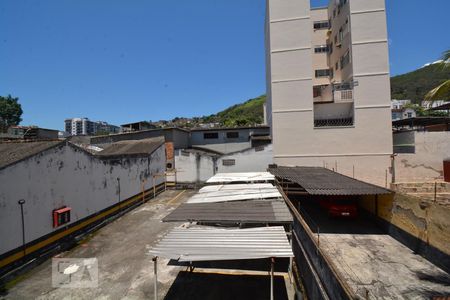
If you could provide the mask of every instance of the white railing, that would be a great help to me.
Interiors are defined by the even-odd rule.
[[[334,92],[334,102],[353,102],[353,90],[340,90]]]

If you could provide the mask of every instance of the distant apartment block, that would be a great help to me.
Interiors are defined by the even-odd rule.
[[[384,0],[330,0],[328,7],[312,8],[309,0],[267,0],[266,33],[267,90],[266,121],[271,127],[275,163],[282,165],[324,166],[342,173],[375,183],[384,184],[391,164],[392,146],[392,136],[388,48],[385,4]]]
[[[80,135],[94,135],[98,133],[108,134],[109,133],[117,133],[120,131],[120,127],[113,125],[107,123],[102,121],[91,121],[87,118],[74,118],[70,119],[65,119],[65,132],[66,132],[73,136]]]

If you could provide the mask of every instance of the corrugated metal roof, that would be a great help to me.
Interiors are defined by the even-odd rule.
[[[274,180],[274,176],[268,172],[246,172],[244,173],[219,173],[207,180],[207,183],[221,183],[254,182],[261,182],[272,181]]]
[[[0,143],[0,169],[4,168],[17,162],[35,155],[43,151],[51,148],[60,144],[65,143],[62,141],[38,141],[34,142],[14,142]]]
[[[281,225],[274,227],[263,227],[248,229],[227,229],[205,228],[176,228],[171,231],[154,247],[148,252],[155,256],[182,261],[206,261],[229,260],[255,259],[275,257],[293,257],[292,250],[287,238],[285,230]]]
[[[163,144],[165,141],[164,137],[157,137],[153,138],[149,138],[140,140],[128,140],[116,142],[108,146],[102,151],[96,153],[96,156],[101,157],[112,157],[126,155],[137,155],[135,156],[143,155],[147,155],[152,153]]]
[[[270,184],[261,185],[259,184],[232,184],[228,185],[207,186],[203,188],[196,194],[187,200],[187,203],[208,203],[232,201],[252,200],[261,199],[273,199],[282,198],[282,196],[279,192],[276,187]]]
[[[200,193],[207,193],[221,191],[231,191],[252,190],[258,190],[260,191],[273,190],[277,188],[272,184],[270,183],[255,183],[253,184],[228,184],[208,185],[203,187],[197,192]]]
[[[284,201],[265,201],[255,200],[253,201],[225,202],[221,203],[188,203],[182,204],[170,214],[163,219],[163,222],[177,222],[181,221],[204,222],[233,223],[288,223],[292,222],[292,216]]]
[[[322,167],[280,167],[268,169],[269,171],[277,177],[285,179],[298,184],[310,194],[313,195],[366,195],[387,194],[392,193],[392,191],[378,186],[354,179]]]

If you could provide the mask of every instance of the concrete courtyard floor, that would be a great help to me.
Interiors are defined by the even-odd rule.
[[[187,225],[180,223],[162,223],[161,219],[196,192],[168,190],[146,203],[125,214],[84,239],[79,245],[69,251],[59,254],[58,257],[69,258],[97,258],[99,269],[98,288],[70,288],[52,287],[52,264],[49,260],[23,275],[7,291],[0,299],[154,299],[154,279],[152,258],[145,253],[172,228]],[[166,259],[158,259],[158,299],[269,299],[270,277],[264,262],[237,262],[217,264],[200,264],[190,273],[185,266],[181,266]],[[293,290],[286,272],[275,272],[275,299],[293,299]]]
[[[450,297],[450,275],[390,236],[385,233],[370,220],[361,215],[354,220],[331,218],[317,205],[307,204],[302,207],[308,214],[307,220],[315,220],[314,224],[308,221],[313,232],[316,226],[320,226],[320,246],[338,269],[341,276],[361,299],[412,299],[431,299],[436,296],[445,296]]]

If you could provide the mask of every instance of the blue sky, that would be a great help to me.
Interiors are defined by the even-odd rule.
[[[0,95],[10,94],[19,98],[24,110],[22,125],[33,124],[49,128],[62,129],[64,118],[83,116],[116,124],[134,121],[168,119],[178,116],[199,116],[214,113],[232,105],[265,93],[264,30],[265,0],[132,0],[0,0]],[[450,46],[450,36],[448,32],[448,15],[450,0],[387,0],[391,70],[392,74],[401,74],[438,59],[441,53]]]

